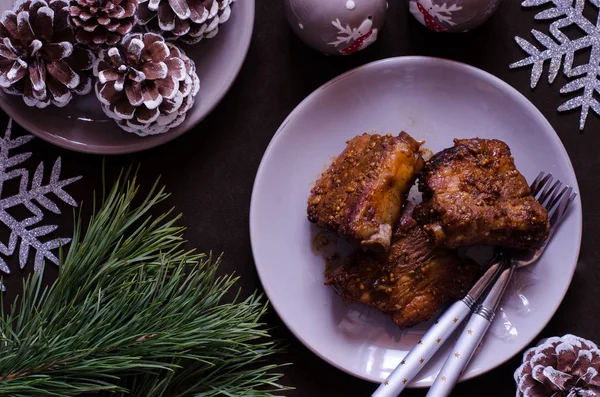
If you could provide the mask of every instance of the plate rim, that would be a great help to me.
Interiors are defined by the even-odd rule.
[[[222,101],[231,88],[233,84],[237,79],[248,54],[254,30],[255,16],[255,0],[240,0],[240,2],[245,2],[250,3],[249,12],[245,19],[239,23],[243,24],[241,37],[243,51],[233,72],[225,79],[226,83],[222,85],[214,98],[217,98],[212,105],[208,107],[205,113],[190,125],[188,129],[178,131],[168,135],[168,137],[162,140],[158,139],[148,139],[140,138],[141,142],[137,144],[127,145],[126,147],[120,146],[108,146],[87,144],[75,141],[34,129],[24,127],[29,124],[28,118],[23,115],[1,108],[5,113],[28,132],[45,141],[62,148],[82,153],[102,155],[120,155],[141,152],[170,142],[190,131],[199,125]],[[222,28],[227,28],[225,24]]]
[[[334,367],[354,377],[374,383],[381,382],[363,375],[348,368],[343,367],[330,360],[305,341],[288,323],[277,303],[270,299],[269,291],[264,282],[265,275],[260,270],[255,251],[256,227],[257,193],[266,165],[273,153],[273,148],[281,137],[286,126],[299,111],[325,90],[356,73],[378,66],[386,64],[393,64],[397,67],[403,64],[415,63],[444,64],[451,68],[462,69],[474,74],[484,80],[495,84],[516,100],[530,109],[532,115],[539,124],[553,133],[556,142],[567,160],[568,167],[574,178],[574,189],[578,194],[577,199],[578,203],[576,215],[576,249],[575,262],[568,277],[569,281],[560,293],[560,299],[552,310],[551,315],[544,321],[532,327],[535,337],[523,344],[519,344],[514,354],[486,368],[461,376],[460,382],[478,377],[502,365],[514,357],[531,344],[552,319],[562,303],[572,281],[579,259],[581,247],[583,229],[581,196],[576,174],[569,155],[559,136],[550,123],[537,107],[519,91],[503,80],[488,72],[471,65],[456,61],[437,57],[421,56],[400,56],[382,59],[364,64],[343,73],[324,83],[305,98],[293,109],[281,124],[266,148],[255,176],[250,204],[249,219],[250,240],[254,264],[263,289],[276,313],[287,328],[301,343],[318,357]],[[408,388],[425,388],[430,386],[432,382],[425,381],[417,385],[409,384]]]

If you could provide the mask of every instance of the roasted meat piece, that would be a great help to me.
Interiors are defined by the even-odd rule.
[[[409,327],[432,317],[447,301],[463,297],[474,282],[479,272],[479,266],[469,259],[461,260],[455,251],[435,247],[429,240],[428,236],[411,216],[409,209],[402,217],[395,231],[389,253],[385,254],[358,251],[349,257],[329,275],[326,284],[333,286],[334,290],[347,301],[366,304],[391,316],[393,321],[401,328]]]
[[[376,251],[388,251],[393,228],[397,221],[402,207],[408,193],[424,163],[419,152],[420,144],[404,131],[399,136],[363,134],[348,141],[345,149],[333,162],[329,168],[314,185],[308,200],[308,219],[319,227],[328,228],[347,240],[360,242],[363,248]]]
[[[546,209],[530,195],[530,189],[525,179],[516,168],[509,148],[502,140],[472,139],[454,140],[454,146],[436,154],[427,163],[419,179],[419,189],[423,194],[423,201],[415,211],[415,217],[438,246],[449,248],[478,245],[492,245],[520,249],[533,249],[539,247],[548,237],[549,225]]]

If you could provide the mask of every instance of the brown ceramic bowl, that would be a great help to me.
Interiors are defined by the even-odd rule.
[[[0,89],[0,107],[19,124],[32,133],[45,140],[62,147],[81,152],[100,154],[120,154],[140,151],[163,144],[181,135],[195,126],[214,109],[228,90],[237,76],[248,51],[253,28],[255,0],[239,0],[233,5],[230,20],[221,26],[218,35],[212,39],[207,39],[194,46],[181,45],[187,54],[196,62],[201,88],[194,105],[189,111],[184,123],[164,134],[142,137],[123,131],[103,113],[100,104],[93,93],[87,96],[75,97],[64,109],[51,106],[44,109],[28,107],[21,98],[5,94]],[[0,12],[13,7],[13,0],[0,0]]]

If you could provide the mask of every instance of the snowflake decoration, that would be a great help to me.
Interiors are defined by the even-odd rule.
[[[516,43],[530,56],[522,60],[511,64],[510,68],[532,65],[531,80],[531,89],[536,86],[542,74],[545,61],[550,60],[548,76],[549,83],[553,83],[561,67],[565,76],[572,80],[560,89],[560,93],[571,93],[582,90],[579,95],[563,103],[557,110],[565,111],[577,108],[581,108],[579,128],[583,131],[590,107],[595,113],[600,115],[600,104],[594,97],[594,91],[600,93],[600,81],[598,77],[600,73],[600,27],[597,26],[600,21],[592,22],[583,15],[583,11],[587,3],[600,8],[600,0],[526,0],[522,2],[522,7],[529,7],[538,6],[551,3],[552,7],[540,12],[534,18],[538,20],[556,20],[550,24],[550,32],[553,38],[537,30],[532,30],[533,37],[546,49],[541,50],[526,40],[515,36]],[[591,53],[588,63],[573,67],[575,52],[587,48],[591,48]],[[560,29],[575,25],[586,33],[583,37],[571,40]]]
[[[80,179],[81,176],[60,180],[61,158],[57,159],[53,165],[48,184],[43,184],[44,170],[44,163],[39,163],[29,184],[29,171],[25,168],[12,168],[21,164],[31,156],[31,152],[18,154],[11,156],[8,151],[21,147],[33,139],[33,135],[27,135],[11,139],[12,127],[12,120],[9,120],[4,137],[0,137],[0,193],[2,193],[5,183],[16,178],[19,183],[19,192],[9,197],[0,197],[0,222],[7,226],[11,231],[8,244],[0,243],[0,254],[6,256],[12,255],[18,245],[19,251],[19,264],[22,269],[27,262],[30,250],[35,251],[34,269],[37,273],[42,269],[45,259],[57,265],[59,261],[52,251],[70,242],[69,238],[56,238],[41,242],[40,238],[48,236],[57,229],[57,225],[39,225],[44,215],[42,208],[56,214],[61,214],[60,208],[47,196],[51,193],[62,201],[73,206],[78,206],[75,201],[63,188]],[[22,220],[15,219],[7,210],[22,205],[33,214]],[[0,271],[10,275],[10,270],[4,259],[0,255]]]

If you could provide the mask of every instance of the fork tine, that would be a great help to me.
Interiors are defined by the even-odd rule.
[[[549,184],[553,181],[552,180],[548,182],[548,186],[540,193],[538,200],[541,204],[544,204],[548,199],[548,198],[552,197],[553,193],[562,186],[562,182],[561,181],[557,179],[552,185]]]
[[[534,180],[530,185],[530,190],[531,188],[532,192],[536,190],[538,186],[542,179],[546,174],[543,171],[539,173]]]
[[[567,210],[570,205],[578,194],[574,192],[572,188],[567,186],[567,192],[560,201],[555,210],[550,220],[550,224],[549,239],[551,238],[557,228],[558,225],[562,220],[567,212]]]
[[[575,197],[573,197],[573,190],[570,186],[566,186],[565,193],[562,198],[555,207],[552,217],[551,221],[554,220],[554,222],[563,216],[567,209],[568,205],[572,202]]]
[[[561,185],[554,195],[548,199],[545,205],[549,214],[549,218],[551,216],[550,211],[554,208],[555,208],[557,204],[564,196],[567,192],[570,186],[566,186],[562,187],[562,183]]]
[[[543,172],[540,172],[536,178],[532,183],[530,186],[532,196],[536,196],[539,192],[547,183],[550,178],[552,178],[552,174],[550,173],[547,174]]]
[[[547,210],[548,215],[548,219],[551,220],[554,214],[560,207],[564,199],[570,197],[566,194],[570,188],[569,186],[565,186],[557,195],[555,199],[551,202],[553,203],[548,202],[545,206]],[[549,205],[552,204],[554,205]]]
[[[573,201],[574,201],[577,196],[577,192],[573,191],[570,197],[569,198],[567,205],[567,208],[565,210],[565,214],[568,207]],[[564,212],[563,215],[564,217]]]

